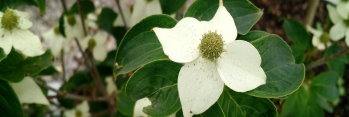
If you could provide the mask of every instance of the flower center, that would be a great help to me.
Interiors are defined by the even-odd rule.
[[[201,42],[199,46],[199,49],[202,57],[209,60],[213,62],[218,58],[219,58],[222,52],[224,51],[223,48],[224,43],[222,39],[222,35],[220,35],[215,32],[207,32],[209,33],[205,33],[202,37]]]
[[[68,18],[68,23],[70,26],[74,26],[76,24],[76,20],[74,16],[75,15],[69,15]]]
[[[347,19],[343,21],[346,26],[349,27],[349,19]]]
[[[54,28],[54,32],[56,35],[60,35],[60,33],[59,26],[55,26]]]
[[[18,19],[19,19],[17,15],[16,15],[14,11],[8,9],[8,10],[5,11],[1,20],[2,28],[6,29],[7,30],[11,31],[16,27],[18,26]]]
[[[88,42],[88,47],[89,49],[93,49],[96,45],[96,42],[94,38],[91,38]]]
[[[329,34],[327,32],[323,32],[323,33],[320,37],[320,42],[325,44],[331,40],[329,39],[331,39]]]

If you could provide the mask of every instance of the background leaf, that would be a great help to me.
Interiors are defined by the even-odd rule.
[[[6,56],[6,55],[3,50],[4,49],[0,48],[0,63]]]
[[[163,52],[161,45],[152,29],[152,28],[157,27],[168,28],[172,27],[176,24],[176,20],[166,15],[154,15],[144,19],[129,30],[120,43],[120,45],[117,51],[116,58],[116,63],[121,67],[115,70],[117,75],[124,74],[129,72],[143,65],[156,60],[163,59],[167,59],[167,56]]]
[[[0,79],[0,110],[1,116],[8,117],[23,117],[23,112],[22,107],[15,93],[8,83],[5,81]]]
[[[230,13],[233,17],[239,34],[243,34],[243,35],[249,32],[253,25],[255,25],[262,15],[264,13],[250,2],[251,1],[245,0],[224,0],[223,3],[226,8]],[[189,8],[185,14],[185,17],[194,17],[200,20],[208,21],[208,20],[212,19],[218,8],[218,6],[219,0],[196,0]]]
[[[167,14],[170,15],[176,13],[176,11],[177,11],[181,8],[182,8],[186,1],[187,0],[160,0],[161,7],[163,14]]]
[[[296,60],[296,63],[302,63],[304,59],[305,52],[311,45],[311,40],[309,35],[303,25],[298,22],[297,20],[289,19],[285,19],[283,25],[283,27],[288,38],[290,38],[294,44],[291,47],[293,51],[293,54]]]
[[[246,93],[253,96],[271,98],[281,97],[289,94],[297,90],[303,82],[305,73],[305,69],[303,64],[296,64],[290,48],[279,36],[270,34],[264,32],[258,31],[253,31],[245,35],[238,38],[239,39],[249,40],[257,49],[261,55],[262,61],[261,65],[267,76],[266,84],[259,87],[251,91]]]
[[[160,60],[162,61],[157,61],[147,64],[143,67],[136,71],[131,77],[127,83],[125,90],[127,95],[131,97],[132,100],[136,101],[141,98],[148,97],[152,103],[152,106],[145,107],[143,111],[147,114],[151,116],[167,116],[172,114],[176,112],[180,109],[180,103],[177,88],[177,80],[179,71],[182,65],[177,63],[172,62],[167,60]]]
[[[101,12],[98,17],[97,22],[98,25],[100,29],[102,29],[106,31],[111,34],[113,33],[112,31],[113,27],[113,23],[114,21],[117,17],[117,15],[112,9],[108,8],[103,8]]]
[[[12,49],[10,53],[5,59],[0,62],[1,69],[0,70],[0,79],[1,79],[13,82],[17,82],[21,81],[24,77],[25,76],[34,76],[52,65],[53,58],[50,52],[48,51],[42,55],[34,57],[30,57],[26,58],[24,56]]]

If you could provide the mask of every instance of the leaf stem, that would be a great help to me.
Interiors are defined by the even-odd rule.
[[[333,54],[333,55],[326,58],[322,58],[312,63],[311,63],[307,66],[307,70],[311,70],[312,69],[320,66],[325,64],[330,61],[338,57],[345,55],[349,53],[349,48],[347,47],[345,47],[345,49],[337,53]]]

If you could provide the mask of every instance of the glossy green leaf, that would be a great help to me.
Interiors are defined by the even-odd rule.
[[[121,91],[123,92],[119,93],[119,95],[117,95],[117,100],[118,104],[117,102],[118,111],[119,111],[124,115],[128,116],[132,116],[133,114],[135,103],[135,101],[130,98],[130,97],[126,95],[125,91]]]
[[[263,12],[251,3],[250,1],[246,0],[224,0],[223,3],[226,8],[230,13],[233,17],[239,34],[244,34],[248,33],[252,26],[256,24],[257,22],[261,17],[263,13]],[[218,6],[219,0],[196,0],[189,8],[186,13],[184,17],[194,17],[200,20],[208,21],[209,20],[214,16],[218,8]]]
[[[258,50],[261,57],[262,61],[261,65],[267,76],[266,84],[259,87],[251,91],[246,93],[253,96],[271,98],[281,97],[290,94],[298,89],[303,82],[305,73],[305,69],[303,64],[296,64],[294,59],[290,48],[279,36],[259,31],[253,31],[245,35],[238,38],[239,39],[249,40]]]
[[[14,91],[6,81],[0,79],[0,110],[1,116],[8,117],[23,117],[23,112],[22,107]]]
[[[144,108],[143,111],[147,114],[151,116],[167,116],[172,114],[176,112],[180,109],[180,103],[177,88],[177,80],[179,71],[182,65],[177,63],[172,62],[167,60],[160,60],[147,64],[143,67],[136,71],[131,77],[127,83],[125,90],[127,95],[131,97],[131,99],[136,100],[146,97],[148,97],[152,103],[152,105]]]
[[[302,87],[297,91],[289,96],[283,105],[283,107],[281,111],[280,117],[322,117],[324,116],[324,112],[321,108],[317,103],[317,101],[316,96],[311,93],[308,88]]]
[[[225,89],[217,102],[217,103],[212,106],[206,111],[199,115],[195,115],[198,117],[276,117],[277,115],[276,109],[274,105],[270,100],[256,97],[253,97],[242,93],[238,93],[233,91],[228,88],[225,88]],[[182,114],[178,112],[177,117],[178,117],[178,114]]]
[[[6,54],[4,52],[2,48],[0,48],[0,62],[4,59],[6,58]]]
[[[172,27],[176,24],[176,20],[166,15],[153,15],[143,20],[130,29],[124,37],[120,44],[120,45],[117,51],[116,58],[116,62],[120,68],[115,69],[117,75],[124,74],[134,70],[143,65],[159,59],[167,59],[167,56],[163,52],[161,45],[156,36],[154,32],[150,31],[155,27],[169,28]]]
[[[338,79],[341,77],[337,74],[338,73],[331,71],[333,72],[324,72],[319,75],[312,81],[311,86],[312,91],[317,93],[318,95],[323,97],[327,99],[328,100],[333,101],[339,97],[339,92],[337,86]]]
[[[117,15],[112,9],[108,8],[103,8],[101,12],[98,17],[97,22],[97,23],[99,27],[100,28],[110,33],[112,33],[113,25],[114,20],[117,18]]]
[[[0,70],[0,79],[1,79],[13,82],[17,82],[21,81],[24,77],[25,76],[34,76],[52,65],[53,59],[53,58],[50,52],[48,51],[42,55],[35,57],[27,57],[27,58],[12,49],[10,53],[5,59],[0,62],[1,69]]]
[[[291,47],[293,51],[293,54],[296,60],[296,63],[302,63],[304,58],[304,54],[307,48],[310,47],[311,41],[310,37],[303,25],[298,22],[297,20],[289,19],[285,19],[283,25],[283,27],[287,36],[291,39],[294,44]]]
[[[186,1],[187,0],[160,0],[161,7],[163,14],[167,14],[170,15],[174,13],[180,9],[181,8],[182,8]]]

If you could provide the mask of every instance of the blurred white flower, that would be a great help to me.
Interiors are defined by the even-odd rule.
[[[176,26],[170,29],[164,28],[153,28],[163,48],[165,54],[173,61],[184,64],[179,73],[178,78],[178,89],[184,117],[187,117],[205,112],[210,107],[218,100],[224,88],[224,84],[236,92],[244,92],[252,90],[266,83],[266,75],[261,67],[261,57],[257,49],[251,43],[241,40],[235,40],[237,36],[237,30],[233,18],[224,6],[221,0],[220,4],[214,17],[209,21],[198,21],[197,19],[189,17],[184,18],[177,23]]]
[[[17,83],[10,83],[11,86],[15,92],[19,99],[22,104],[29,104],[33,103],[37,104],[50,105],[46,97],[43,93],[41,89],[35,82],[31,77],[25,77],[23,80]]]
[[[49,47],[52,53],[55,57],[60,56],[60,53],[64,46],[69,44],[63,36],[59,31],[59,27],[57,26],[56,26],[55,27],[44,33],[43,34],[43,38],[47,40],[48,44]]]
[[[41,55],[45,52],[41,44],[39,37],[33,34],[29,29],[32,25],[32,23],[28,20],[29,18],[29,14],[20,11],[9,9],[7,9],[4,13],[0,11],[0,48],[2,48],[6,55],[10,53],[12,47],[18,52],[30,57],[35,56]]]
[[[134,3],[132,11],[131,12],[131,8],[122,6],[123,13],[125,17],[125,19],[129,26],[133,26],[139,22],[143,19],[149,16],[162,13],[160,2],[159,0],[135,0]],[[123,22],[122,21],[121,16],[118,16],[118,17],[114,23],[115,26],[124,26]]]
[[[64,116],[67,117],[90,117],[89,108],[88,102],[86,100],[81,103],[82,104],[77,105],[75,109],[67,110],[64,112]]]
[[[83,49],[87,49],[87,48],[91,49],[92,53],[93,53],[93,57],[98,61],[103,61],[107,56],[108,51],[107,50],[105,46],[106,40],[107,42],[108,35],[107,33],[102,31],[98,31],[96,34],[88,36],[80,41],[81,45]]]
[[[345,40],[346,44],[349,45],[349,19],[348,17],[346,18],[340,15],[337,11],[334,6],[328,5],[327,4],[327,9],[328,9],[331,21],[335,24],[334,25],[330,30],[330,38],[331,36],[332,40],[337,41],[345,37],[346,37]]]
[[[64,16],[64,26],[65,32],[64,30],[66,37],[67,41],[70,42],[75,39],[75,38],[80,39],[84,38],[82,23],[79,16],[77,15],[67,15],[69,16]]]
[[[307,28],[313,35],[312,42],[313,46],[319,49],[319,50],[323,50],[327,48],[325,47],[329,47],[331,44],[330,39],[331,41],[331,39],[328,33],[326,32],[321,31],[323,30],[318,30],[314,29],[311,27],[307,27]]]
[[[349,17],[349,1],[347,0],[328,0],[331,2],[335,4],[336,6],[336,10],[340,16],[344,18],[344,19],[348,19]]]
[[[97,15],[94,13],[89,13],[87,16],[86,23],[87,21],[87,26],[94,29],[98,29],[97,20]]]
[[[136,101],[133,113],[133,117],[151,117],[148,115],[143,112],[143,108],[151,105],[151,101],[146,97],[141,99],[140,99]],[[169,116],[167,117],[175,117],[175,113]]]

